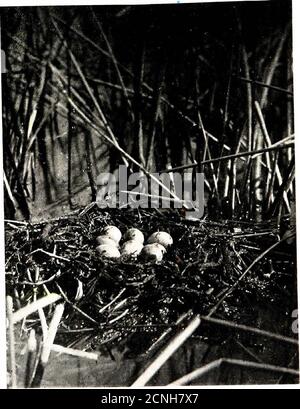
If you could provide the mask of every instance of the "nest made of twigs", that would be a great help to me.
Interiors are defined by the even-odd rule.
[[[63,217],[37,223],[6,222],[6,278],[8,294],[13,294],[19,308],[49,292],[59,293],[65,298],[67,305],[60,332],[61,341],[66,345],[78,345],[82,342],[89,343],[89,347],[97,349],[117,344],[134,336],[139,337],[138,352],[142,352],[184,313],[191,310],[204,316],[215,306],[222,296],[239,278],[247,267],[266,248],[278,240],[278,233],[272,224],[257,224],[234,222],[215,223],[204,220],[193,222],[186,220],[182,214],[174,210],[162,212],[138,209],[124,210],[113,209],[101,210],[95,205]],[[220,308],[222,318],[244,323],[253,320],[252,301],[280,304],[283,309],[289,310],[293,288],[293,272],[290,268],[294,261],[292,248],[280,248],[260,261],[239,284],[233,293],[228,296]],[[147,236],[158,230],[169,231],[175,242],[160,263],[146,262],[140,259],[105,260],[97,256],[95,238],[106,224],[115,224],[123,232],[130,227],[137,227]],[[215,342],[223,338],[221,333],[208,334],[201,332],[203,336]],[[39,330],[39,321],[37,317],[29,322],[29,326]],[[50,317],[52,313],[51,306],[46,312]]]

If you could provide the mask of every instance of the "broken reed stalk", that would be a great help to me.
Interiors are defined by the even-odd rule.
[[[221,358],[201,367],[182,377],[174,381],[166,386],[180,386],[187,385],[196,380],[200,378],[213,370],[218,369],[224,364],[232,365],[241,367],[249,369],[260,370],[277,373],[286,374],[299,377],[299,371],[292,369],[273,365],[256,362],[241,360],[237,359]]]
[[[15,351],[15,338],[14,329],[13,308],[13,301],[12,297],[8,296],[7,297],[6,299],[7,303],[7,309],[8,329],[9,351],[10,372],[11,374],[11,388],[16,388],[17,386],[16,362]]]
[[[31,376],[33,372],[35,359],[35,355],[37,350],[37,343],[35,335],[35,330],[31,328],[29,335],[27,345],[27,356],[25,372],[25,376],[24,387],[27,388],[30,386],[31,378]]]
[[[48,332],[47,337],[43,345],[41,356],[36,371],[34,378],[32,382],[31,387],[39,387],[41,383],[45,369],[47,365],[50,355],[51,351],[57,331],[59,325],[64,311],[64,303],[57,305],[54,312],[53,317],[50,323]]]
[[[169,343],[154,360],[149,366],[137,379],[131,386],[134,387],[138,387],[145,386],[148,382],[155,374],[164,364],[178,349],[194,332],[197,329],[201,322],[200,316],[197,316],[190,321],[190,322],[181,332],[172,339]]]

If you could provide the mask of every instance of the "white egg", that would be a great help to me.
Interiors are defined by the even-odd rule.
[[[112,246],[117,246],[117,244],[114,240],[109,237],[105,235],[101,235],[96,238],[96,243],[97,241],[98,245],[106,244]]]
[[[141,254],[146,261],[161,261],[163,258],[163,256],[166,251],[165,247],[164,247],[158,243],[151,243],[153,244],[148,244],[143,247]]]
[[[101,256],[107,258],[118,258],[121,256],[119,251],[115,245],[113,246],[106,244],[102,244],[96,247],[96,249],[97,253]]]
[[[124,235],[124,240],[135,240],[141,243],[144,243],[144,236],[143,234],[139,229],[135,228],[129,228]]]
[[[131,257],[136,257],[139,255],[143,248],[143,243],[140,242],[136,240],[129,240],[124,243],[121,248],[121,254],[122,256]]]
[[[120,230],[115,226],[109,225],[110,226],[106,226],[102,231],[103,234],[107,236],[113,240],[117,243],[121,240],[122,234]]]
[[[160,231],[162,232],[156,232],[151,235],[148,239],[147,243],[150,244],[154,243],[158,243],[165,247],[166,248],[172,245],[173,244],[173,240],[170,234],[166,232]]]

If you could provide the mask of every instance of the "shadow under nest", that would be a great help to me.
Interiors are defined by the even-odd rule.
[[[235,283],[250,264],[266,249],[277,241],[279,236],[275,224],[233,221],[210,221],[205,218],[195,222],[185,219],[181,212],[173,210],[166,211],[138,209],[123,210],[115,209],[103,210],[94,205],[62,217],[33,224],[13,222],[6,222],[6,279],[7,295],[13,295],[18,309],[49,292],[60,293],[66,301],[65,313],[57,337],[58,342],[65,346],[99,351],[103,354],[111,354],[112,349],[124,350],[125,357],[137,357],[153,349],[162,334],[170,327],[179,328],[174,324],[182,314],[189,312],[206,316],[231,286]],[[259,261],[255,265],[216,311],[215,317],[258,327],[259,306],[279,310],[282,317],[289,315],[296,302],[296,268],[295,243],[288,245],[283,243]],[[113,223],[124,233],[128,227],[138,227],[147,237],[156,230],[164,230],[172,235],[174,243],[159,264],[138,259],[104,260],[96,252],[96,238],[104,226]],[[227,327],[212,326],[205,322],[193,335],[210,344],[220,344],[231,334]],[[39,317],[35,314],[26,326],[41,332]],[[244,333],[238,335],[246,345],[253,345],[256,338]],[[286,324],[281,326],[280,320],[274,324],[278,332],[287,332]],[[44,310],[49,319],[53,312],[53,305]]]

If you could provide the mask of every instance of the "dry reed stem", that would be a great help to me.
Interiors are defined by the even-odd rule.
[[[47,337],[43,345],[41,354],[39,362],[37,367],[36,372],[31,385],[33,387],[39,387],[41,383],[45,369],[49,359],[51,351],[57,331],[59,325],[64,311],[64,304],[62,303],[56,306],[52,319],[50,323],[48,332]]]
[[[267,337],[278,341],[283,342],[289,343],[293,345],[298,346],[299,344],[297,339],[292,338],[280,335],[280,334],[273,333],[253,327],[248,326],[235,323],[236,322],[227,321],[220,319],[207,316],[201,316],[201,320],[209,322],[215,324],[224,326],[240,331],[250,332],[259,336],[263,337]]]
[[[192,319],[188,325],[177,335],[176,335],[162,351],[154,360],[149,366],[137,379],[131,386],[134,387],[138,387],[145,386],[148,382],[155,374],[164,364],[175,352],[193,333],[197,329],[201,322],[200,316],[196,316],[196,317]]]
[[[223,364],[227,364],[241,367],[245,368],[258,370],[269,371],[278,373],[294,375],[299,377],[299,371],[288,368],[266,364],[263,364],[258,362],[246,361],[237,359],[221,358],[199,368],[167,385],[168,386],[181,386],[186,385],[199,378],[205,375],[211,371],[219,368]]]
[[[24,387],[27,388],[30,386],[31,377],[33,372],[35,358],[35,354],[37,350],[37,343],[35,335],[35,331],[36,330],[32,329],[29,334],[27,345],[27,356],[25,372],[25,376]]]
[[[73,356],[80,358],[83,358],[95,361],[97,361],[99,357],[97,353],[88,352],[75,349],[67,347],[62,346],[57,344],[53,344],[51,348],[52,351],[58,353],[59,355],[61,354],[65,354]]]
[[[58,301],[62,298],[59,294],[52,293],[42,298],[41,298],[35,302],[30,304],[23,308],[13,313],[12,318],[14,324],[22,320],[28,316],[42,308],[43,308]]]

